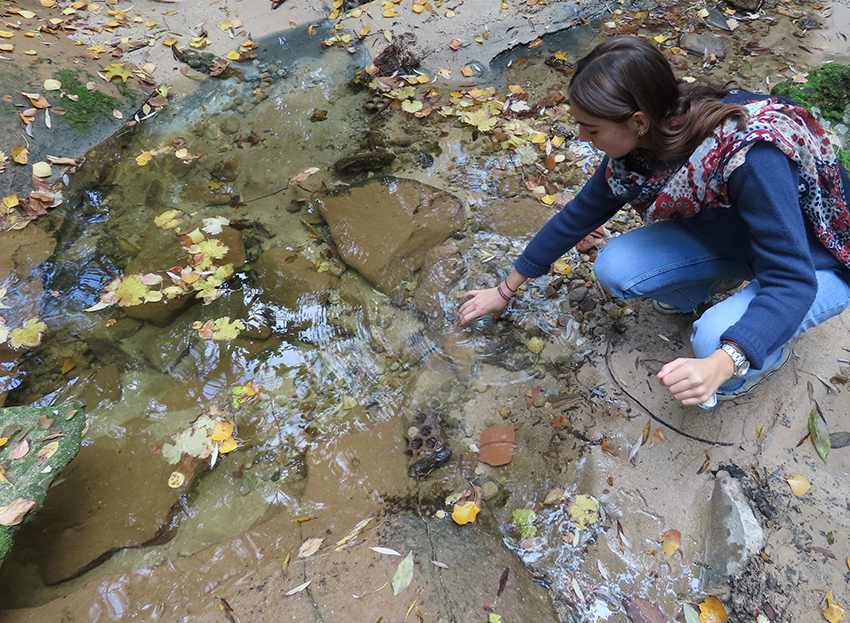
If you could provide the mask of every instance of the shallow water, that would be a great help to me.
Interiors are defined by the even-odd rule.
[[[515,375],[479,379],[478,383],[496,386],[515,383],[533,373],[534,358],[516,358],[517,338],[484,319],[461,331],[454,313],[462,291],[491,281],[509,269],[534,230],[525,203],[507,201],[526,194],[526,177],[541,171],[452,118],[417,119],[400,112],[370,113],[362,106],[369,92],[349,84],[354,71],[366,64],[366,53],[333,48],[310,56],[317,40],[300,30],[262,42],[256,64],[245,72],[246,82],[206,80],[195,96],[164,110],[159,117],[93,151],[75,182],[76,198],[48,220],[60,244],[44,271],[46,295],[42,314],[51,331],[43,346],[28,356],[10,403],[46,404],[79,397],[89,399],[89,444],[115,439],[149,448],[165,442],[236,387],[252,382],[262,391],[236,411],[242,447],[221,467],[202,476],[177,515],[176,536],[166,543],[121,550],[89,573],[54,587],[44,587],[37,570],[51,561],[30,551],[39,535],[21,531],[17,549],[0,574],[5,604],[15,607],[40,603],[66,593],[99,575],[138,569],[190,554],[235,535],[284,509],[307,516],[311,509],[299,507],[306,449],[329,448],[350,430],[366,430],[392,418],[407,417],[409,387],[426,370],[460,388],[459,405],[475,397],[476,387],[462,383],[478,365],[512,363]],[[412,296],[384,295],[332,255],[318,215],[314,196],[320,187],[382,179],[380,174],[340,179],[330,168],[339,157],[362,151],[367,128],[387,136],[398,157],[391,174],[427,184],[434,193],[448,193],[462,200],[468,222],[456,241],[465,264],[428,321],[411,304]],[[274,302],[249,271],[236,273],[228,293],[208,306],[193,306],[164,328],[122,317],[121,308],[85,313],[109,282],[160,233],[152,224],[156,215],[177,208],[196,219],[222,217],[239,225],[247,245],[248,267],[267,249],[280,246],[341,273],[339,285],[325,301],[304,300],[295,310]],[[522,84],[533,101],[563,87],[564,79],[539,61],[554,50],[592,47],[597,34],[590,29],[573,31],[521,59],[515,51],[494,62],[495,71],[479,78],[478,86]],[[563,317],[558,298],[542,298],[549,278],[535,284],[538,304],[513,314],[514,324],[528,331],[544,332],[557,344],[583,346],[577,319]],[[557,591],[569,592],[579,571],[579,548],[534,550],[514,541],[505,523],[506,542]],[[199,339],[191,323],[224,316],[244,319],[249,336],[226,342]],[[576,183],[592,169],[597,155],[570,141],[565,146],[581,163],[555,183]],[[134,158],[177,140],[198,157],[186,164],[167,152],[141,167]],[[252,82],[271,65],[287,73],[263,89],[268,98],[254,102]],[[557,541],[567,519],[563,508],[547,511],[541,533]],[[327,451],[341,482],[350,474],[347,457]],[[588,270],[588,258],[574,253],[566,258],[573,270]],[[687,568],[668,581],[671,592],[689,583]],[[297,186],[286,181],[311,166],[320,170]],[[604,599],[583,614],[607,616]],[[409,295],[418,287],[412,276],[402,283]],[[627,569],[613,581],[635,581]],[[70,359],[74,369],[61,374],[56,370]],[[326,111],[326,121],[310,121],[316,111]],[[437,80],[434,86],[446,90],[458,87]],[[600,569],[602,583],[613,580]]]

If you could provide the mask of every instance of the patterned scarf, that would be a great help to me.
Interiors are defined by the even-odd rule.
[[[726,121],[701,143],[684,165],[648,175],[635,172],[635,168],[642,168],[633,155],[609,160],[606,178],[615,196],[637,196],[629,203],[649,222],[671,218],[694,216],[703,207],[730,207],[727,191],[727,182],[733,171],[743,164],[747,151],[757,140],[773,144],[798,165],[800,177],[800,205],[819,239],[830,252],[850,267],[850,214],[844,198],[841,176],[835,152],[823,129],[806,109],[771,98],[745,103],[749,116],[745,130],[739,132],[734,121]]]

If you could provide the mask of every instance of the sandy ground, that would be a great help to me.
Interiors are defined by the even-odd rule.
[[[510,468],[481,468],[478,473],[507,484],[513,499],[531,501],[558,487],[595,496],[608,511],[599,533],[574,556],[583,562],[570,581],[538,574],[533,578],[548,585],[562,618],[565,603],[589,613],[601,586],[615,586],[613,603],[624,605],[631,597],[647,597],[673,620],[683,598],[699,602],[706,594],[697,581],[705,571],[706,550],[727,537],[711,508],[718,468],[724,466],[744,492],[765,535],[751,560],[736,573],[730,586],[711,587],[742,620],[822,621],[823,598],[830,589],[841,605],[850,602],[847,583],[850,529],[846,483],[850,452],[836,448],[825,464],[805,438],[814,401],[820,406],[830,432],[846,430],[847,390],[842,377],[850,376],[850,337],[846,317],[836,318],[797,340],[791,363],[755,394],[712,413],[678,406],[651,379],[660,362],[687,353],[688,318],[660,317],[647,306],[627,321],[625,334],[592,344],[578,373],[531,378],[484,366],[479,381],[506,380],[465,406],[464,437],[475,441],[483,428],[502,423],[499,407],[513,403],[515,418],[529,423],[517,435],[517,457]],[[284,567],[283,552],[295,551],[304,538],[324,532],[338,538],[365,516],[382,508],[364,490],[380,489],[385,495],[429,497],[429,484],[404,481],[400,424],[387,424],[380,444],[386,461],[338,490],[320,486],[322,479],[335,481],[339,474],[315,474],[302,502],[336,509],[336,515],[293,531],[288,514],[196,555],[150,571],[100,578],[74,594],[35,610],[4,613],[4,620],[225,620],[219,600],[225,597],[243,621],[413,620],[412,597],[394,599],[387,589],[359,599],[391,577],[395,565],[361,547],[342,563],[331,554]],[[196,73],[185,74],[164,42],[175,37],[181,47],[205,28],[211,44],[204,50],[223,57],[241,42],[327,18],[333,6],[289,0],[273,11],[268,2],[141,2],[104,5],[100,13],[86,16],[83,23],[108,25],[107,9],[127,11],[128,25],[108,31],[79,30],[76,37],[91,46],[150,37],[151,44],[118,58],[72,59],[78,48],[60,36],[46,35],[27,41],[16,31],[12,64],[26,69],[34,90],[58,63],[81,64],[96,72],[109,62],[154,63],[151,73],[158,84],[171,84],[173,96],[184,97],[198,85]],[[368,545],[422,549],[420,592],[426,621],[486,620],[486,604],[509,620],[544,620],[557,615],[545,592],[506,559],[499,543],[483,534],[467,560],[490,560],[477,574],[466,568],[456,532],[441,536],[423,518],[420,525],[390,517],[369,528]],[[355,34],[370,26],[365,45],[374,55],[394,37],[413,31],[428,71],[448,67],[456,77],[464,66],[487,63],[501,50],[528,42],[573,20],[582,3],[525,4],[457,0],[418,14],[401,2],[389,18],[379,4],[364,5],[361,15],[343,20]],[[834,2],[827,17],[822,8],[804,8],[820,17],[823,27],[796,39],[789,29],[769,29],[763,40],[783,49],[784,61],[797,67],[848,57],[847,43],[836,34],[847,22],[848,6]],[[76,157],[125,124],[137,105],[128,103],[122,119],[112,118],[82,140],[64,143],[39,127],[27,138],[16,115],[0,117],[0,152],[27,139],[33,153]],[[411,402],[425,404],[445,379],[425,373]],[[669,559],[658,552],[660,536],[672,529],[681,532],[681,551]],[[584,438],[561,439],[547,422],[564,413]],[[642,446],[633,462],[628,457],[647,426],[666,431],[666,440]],[[579,393],[589,408],[570,409],[551,399],[568,386]],[[503,567],[512,567],[516,582],[501,603],[497,601],[498,576]],[[523,412],[524,395],[535,388],[547,390],[550,401]],[[3,175],[3,193],[24,192],[28,175]],[[801,474],[814,486],[802,497],[794,496],[785,479]],[[7,13],[10,6],[44,15],[48,9],[27,0],[3,6],[7,19],[28,21]],[[372,440],[353,437],[343,442],[350,456],[364,455]],[[457,463],[438,476],[446,483],[461,483],[466,475]],[[508,521],[507,509],[491,508],[485,526]],[[467,575],[435,572],[429,559],[463,569]],[[466,611],[471,595],[453,592],[455,586],[471,586],[480,608]],[[20,52],[30,47],[52,62],[33,65]],[[581,458],[571,463],[549,460],[566,448]],[[286,592],[312,579],[314,586],[287,596]],[[225,32],[220,24],[237,19],[244,25]],[[553,358],[564,346],[552,343],[545,352]],[[448,46],[454,38],[461,44],[456,52]],[[657,620],[632,614],[631,621]],[[99,88],[119,89],[115,82]],[[609,620],[626,620],[619,612]]]

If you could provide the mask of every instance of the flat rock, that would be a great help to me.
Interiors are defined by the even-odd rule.
[[[279,247],[273,247],[262,254],[255,265],[256,286],[262,287],[264,300],[293,309],[297,308],[304,297],[316,300],[324,300],[335,283],[336,279],[328,273],[319,273],[313,263],[295,251]]]
[[[330,227],[333,238],[345,262],[359,271],[361,275],[383,292],[389,293],[422,266],[428,252],[461,228],[464,222],[463,204],[455,197],[418,182],[387,177],[379,181],[321,197],[316,200],[323,217]]]
[[[724,59],[726,55],[726,46],[720,38],[714,35],[699,35],[691,33],[681,35],[679,42],[680,47],[700,55],[705,56],[713,55],[718,59]]]
[[[174,467],[152,451],[154,443],[140,429],[145,423],[139,420],[128,424],[122,437],[104,437],[83,448],[65,471],[62,478],[48,492],[44,506],[32,523],[19,533],[19,539],[38,553],[35,561],[46,584],[54,584],[76,576],[103,562],[120,549],[169,540],[172,510],[182,492],[168,487],[167,480]]]

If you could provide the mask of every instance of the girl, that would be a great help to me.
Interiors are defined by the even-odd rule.
[[[599,253],[594,266],[598,283],[621,298],[652,297],[656,309],[665,313],[690,312],[709,299],[713,289],[732,280],[750,281],[745,288],[705,311],[695,323],[691,339],[695,358],[679,358],[663,366],[657,377],[682,404],[706,406],[743,395],[789,360],[791,339],[844,310],[850,303],[850,217],[847,206],[850,182],[823,130],[808,112],[787,100],[678,82],[662,53],[640,37],[615,37],[605,41],[579,62],[567,90],[572,113],[579,126],[579,140],[589,141],[606,155],[596,172],[572,201],[546,224],[529,244],[511,272],[496,288],[467,291],[459,311],[461,324],[487,313],[500,314],[524,280],[546,274],[554,261],[629,202],[649,225],[612,239]]]

